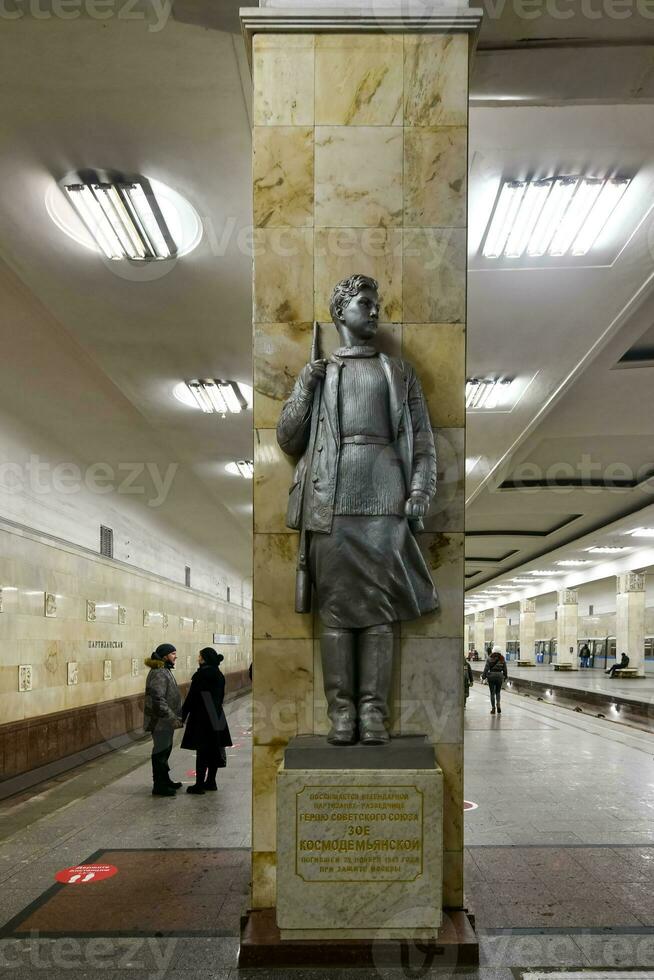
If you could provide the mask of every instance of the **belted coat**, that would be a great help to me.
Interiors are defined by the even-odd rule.
[[[325,379],[312,390],[305,386],[300,375],[282,410],[277,428],[278,443],[284,452],[299,459],[289,493],[287,524],[290,528],[329,534],[332,528],[340,447],[339,402],[339,387],[342,361],[334,356],[327,362]],[[423,491],[430,499],[435,492],[437,472],[434,440],[426,402],[415,370],[406,360],[379,353],[379,359],[387,378],[392,436],[404,473],[408,496],[414,490]],[[413,529],[419,529],[422,523],[412,520]]]

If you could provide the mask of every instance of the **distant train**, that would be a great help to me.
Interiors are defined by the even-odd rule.
[[[602,638],[594,637],[580,637],[577,642],[577,657],[582,646],[586,643],[590,650],[589,667],[605,670],[616,659],[616,638],[613,634]],[[547,665],[557,662],[557,639],[553,637],[540,637],[535,640],[535,655],[536,663]],[[647,635],[645,639],[644,651],[646,668],[654,669],[654,635]],[[509,640],[506,644],[506,652],[508,661],[516,661],[520,659],[520,643],[516,640]],[[486,656],[492,648],[492,642],[486,641],[484,651],[479,651],[481,657]],[[468,644],[469,651],[474,650],[474,644]]]

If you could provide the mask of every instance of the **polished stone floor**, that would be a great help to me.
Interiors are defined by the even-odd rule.
[[[518,667],[515,662],[510,661],[507,666],[509,677],[522,678],[555,686],[596,692],[610,697],[615,696],[632,700],[643,701],[654,704],[654,673],[649,673],[643,678],[630,679],[610,678],[601,669],[582,669],[574,671],[557,671],[548,665],[538,665],[534,667]],[[483,662],[471,663],[474,673],[483,671]]]
[[[102,977],[136,980],[191,977],[231,980],[269,977],[281,980],[363,980],[462,975],[483,980],[517,980],[523,972],[563,970],[639,970],[654,978],[654,765],[654,736],[506,693],[501,716],[490,716],[487,689],[475,684],[466,712],[466,799],[479,805],[465,813],[467,845],[467,890],[479,916],[482,964],[478,970],[457,971],[456,964],[434,971],[412,966],[360,971],[328,970],[236,971],[237,936],[194,938],[156,936],[87,938],[76,936],[73,922],[70,938],[0,938],[0,972],[10,980]],[[181,848],[247,848],[250,840],[250,734],[248,701],[230,704],[229,717],[236,744],[216,794],[193,798],[181,792],[176,799],[153,799],[149,793],[149,744],[140,743],[0,805],[0,921],[6,923],[39,899],[52,884],[56,871],[82,861],[99,850],[140,850]],[[165,929],[166,911],[145,882],[136,898],[149,913],[155,907]],[[192,755],[176,749],[173,758],[177,777],[191,782]],[[197,918],[202,926],[202,903],[198,903]]]

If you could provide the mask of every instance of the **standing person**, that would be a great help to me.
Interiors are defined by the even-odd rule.
[[[464,655],[464,708],[469,696],[470,688],[473,684],[473,673],[468,658],[467,660]]]
[[[590,659],[591,653],[588,644],[584,643],[580,649],[579,653],[581,666],[583,668],[590,668]]]
[[[225,658],[210,647],[201,650],[198,659],[198,668],[191,681],[191,686],[182,709],[183,720],[187,723],[181,747],[196,750],[196,783],[186,789],[188,793],[201,795],[208,791],[217,791],[216,777],[217,769],[226,765],[225,747],[233,744],[223,709],[225,678],[218,666]]]
[[[488,657],[482,675],[482,679],[487,679],[489,688],[491,703],[491,714],[495,714],[497,705],[497,714],[501,713],[500,698],[500,694],[503,682],[508,676],[506,662],[499,646],[495,645]]]
[[[170,780],[168,761],[172,750],[175,729],[182,727],[182,698],[173,673],[177,655],[175,647],[171,644],[160,644],[150,658],[145,659],[145,665],[150,668],[146,681],[144,708],[144,729],[151,733],[153,741],[152,757],[153,795],[172,797],[183,784]]]

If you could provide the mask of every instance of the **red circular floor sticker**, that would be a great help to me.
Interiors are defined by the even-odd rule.
[[[195,769],[191,769],[187,771],[186,772],[186,776],[193,778],[196,777],[197,774]]]
[[[55,876],[56,881],[66,884],[84,884],[99,881],[113,876],[118,872],[118,868],[112,865],[90,864],[85,864],[72,867],[58,871]]]
[[[472,810],[478,808],[478,804],[475,803],[470,801],[464,801],[463,807],[464,811],[467,810]]]

